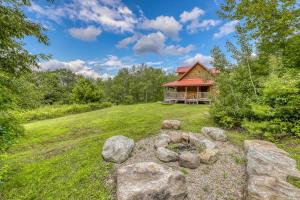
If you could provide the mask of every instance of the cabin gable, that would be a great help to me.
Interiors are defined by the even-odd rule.
[[[182,80],[189,79],[199,79],[199,78],[203,80],[208,80],[212,79],[212,76],[210,72],[200,64],[198,63],[187,72],[186,73],[186,74],[180,76],[181,81]]]

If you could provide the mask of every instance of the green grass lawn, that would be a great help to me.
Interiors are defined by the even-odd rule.
[[[9,165],[10,171],[4,183],[0,184],[0,198],[5,199],[104,199],[109,199],[111,188],[105,184],[106,177],[109,175],[112,165],[104,162],[101,156],[101,150],[105,139],[118,134],[127,136],[137,140],[157,133],[160,128],[163,119],[178,119],[183,121],[183,129],[198,132],[203,125],[212,125],[212,121],[209,118],[209,106],[205,105],[163,105],[156,103],[152,104],[144,104],[124,106],[117,106],[100,110],[48,120],[34,122],[25,125],[26,133],[10,150],[6,161]]]
[[[157,134],[160,128],[162,120],[167,119],[178,119],[184,122],[182,129],[195,132],[199,132],[202,126],[209,126],[214,124],[209,116],[209,105],[163,105],[156,103],[151,104],[143,104],[124,106],[116,106],[95,111],[71,115],[54,119],[34,122],[25,125],[26,131],[25,136],[19,139],[18,143],[13,146],[8,153],[6,162],[9,166],[10,171],[3,183],[0,183],[0,199],[56,199],[109,199],[112,189],[105,182],[112,169],[112,165],[104,162],[101,156],[101,151],[104,141],[108,138],[114,135],[124,135],[132,138],[136,141],[150,135]],[[279,146],[290,152],[292,157],[298,160],[298,166],[300,166],[300,141],[292,139],[282,142]],[[241,146],[243,140],[249,138],[245,135],[231,132],[227,135],[229,135],[231,142]]]

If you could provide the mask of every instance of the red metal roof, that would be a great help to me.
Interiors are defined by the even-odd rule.
[[[220,72],[220,70],[216,68],[213,68],[210,70],[212,74],[219,74]]]
[[[179,67],[176,69],[176,73],[184,73],[188,71],[191,67],[189,66],[185,66],[183,67]]]
[[[214,83],[214,81],[210,80],[205,81],[201,79],[182,79],[184,80],[179,80],[171,82],[164,84],[162,85],[166,87],[170,87],[187,86],[204,86],[213,85]]]

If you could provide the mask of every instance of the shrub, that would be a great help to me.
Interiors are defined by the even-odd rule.
[[[8,113],[4,111],[0,111],[0,151],[6,150],[14,141],[15,138],[23,134],[24,131],[22,126],[20,125],[20,121],[14,116],[10,113]]]
[[[113,105],[109,102],[105,102],[101,103],[97,103],[81,104],[59,105],[44,106],[36,109],[30,110],[18,111],[14,111],[13,114],[18,117],[22,119],[22,121],[26,122],[36,120],[50,119],[51,118],[60,117],[68,114],[72,114],[89,111],[100,109],[112,106]]]
[[[265,138],[270,140],[274,140],[279,139],[286,136],[296,136],[300,137],[300,76],[300,71],[296,70],[291,70],[280,74],[274,73],[270,75],[267,79],[264,84],[264,88],[260,97],[259,96],[259,100],[251,105],[252,115],[247,117],[249,118],[243,122],[243,127],[247,129],[250,134],[257,136],[261,138]]]

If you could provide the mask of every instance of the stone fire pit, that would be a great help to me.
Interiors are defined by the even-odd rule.
[[[199,167],[200,163],[211,164],[217,161],[219,152],[215,143],[208,139],[204,139],[200,140],[194,133],[177,130],[180,126],[180,122],[175,120],[167,120],[163,121],[161,133],[155,138],[155,142],[154,146],[156,150],[156,155],[158,159],[164,162],[174,162],[178,161],[179,166],[187,168],[194,169]],[[227,138],[224,131],[220,129],[216,128],[208,127],[204,127],[202,131],[206,134],[210,136],[215,140],[220,141],[226,141]],[[175,121],[178,126],[171,126],[170,124],[174,123]],[[172,127],[176,127],[173,130]]]

